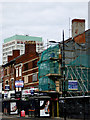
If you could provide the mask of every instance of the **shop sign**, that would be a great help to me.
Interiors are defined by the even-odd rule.
[[[30,89],[24,89],[26,90],[22,90],[22,95],[26,95],[30,94]]]
[[[9,85],[5,85],[5,90],[10,90],[10,86]]]
[[[68,83],[68,90],[78,90],[78,84],[77,80],[69,80]]]
[[[20,87],[20,88],[24,87],[24,82],[22,81],[15,81],[15,87],[18,87],[16,88]]]
[[[29,89],[22,90],[22,95],[31,95],[32,94],[33,95],[35,90],[37,90],[37,88],[32,87]]]

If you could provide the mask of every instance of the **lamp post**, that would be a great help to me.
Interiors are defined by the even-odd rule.
[[[65,90],[65,49],[64,45],[65,47],[64,42],[64,29],[63,32],[63,51],[62,49],[63,55],[63,64],[62,62],[63,68],[63,73],[64,81],[63,79],[64,85],[64,120],[66,120],[66,110],[65,97],[65,93],[66,95]]]

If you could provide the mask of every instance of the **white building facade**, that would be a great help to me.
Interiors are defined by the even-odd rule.
[[[25,35],[27,36],[23,35],[16,35],[9,38],[5,39],[4,38],[4,42],[2,48],[2,64],[6,64],[7,62],[7,56],[12,55],[12,51],[15,50],[20,50],[20,55],[24,54],[25,50],[25,41],[36,41],[36,50],[39,54],[40,53],[43,51],[43,45],[42,38],[40,37],[36,37]]]

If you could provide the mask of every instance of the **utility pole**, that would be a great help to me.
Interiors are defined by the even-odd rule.
[[[63,82],[64,84],[63,83],[64,87],[64,91],[63,89],[64,97],[64,120],[66,120],[66,110],[65,97],[65,51],[64,38],[64,29],[63,32],[63,52],[62,50],[63,56],[63,63],[62,61],[63,65],[63,76],[64,78]]]

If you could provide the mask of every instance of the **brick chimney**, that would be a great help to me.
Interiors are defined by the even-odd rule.
[[[32,54],[36,53],[36,42],[34,41],[26,41],[25,44],[25,54],[30,53],[34,53]]]
[[[13,55],[12,56],[8,56],[8,62],[9,62],[20,55],[20,50],[13,50],[12,54],[13,52]]]
[[[85,19],[73,19],[72,22],[72,36],[73,38],[78,35],[84,32],[85,32]]]

